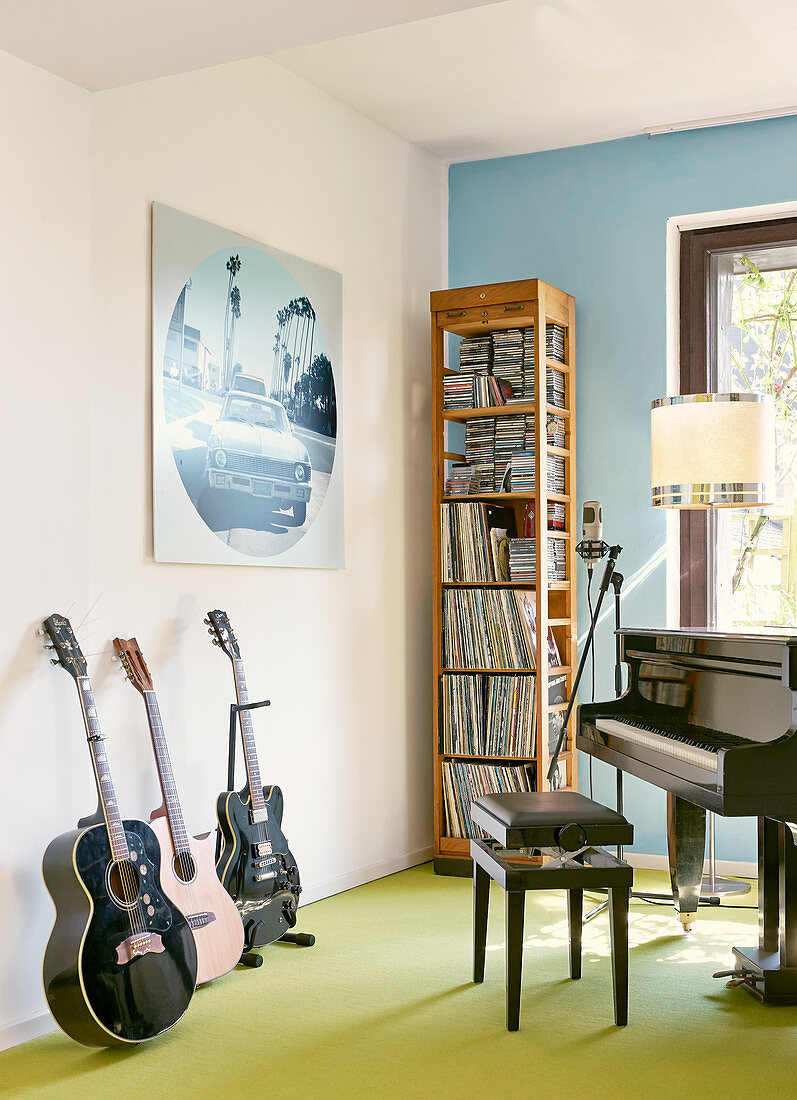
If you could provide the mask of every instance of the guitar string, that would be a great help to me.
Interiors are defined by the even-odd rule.
[[[239,708],[243,707],[248,701],[248,690],[240,656],[236,657],[227,647],[234,640],[231,630],[228,626],[229,635],[227,639],[223,637],[222,628],[210,612],[209,615],[220,643],[231,660],[237,701]],[[249,732],[253,737],[253,731],[251,727],[251,711],[239,709],[238,713],[243,742],[248,785],[250,793],[250,804],[254,810],[254,789],[249,771],[249,746],[247,742],[247,733],[244,720],[244,714],[249,726]],[[264,843],[268,841],[268,833],[264,822],[260,821],[256,825],[257,843]],[[239,666],[243,685],[239,685]],[[276,891],[272,890],[272,898]],[[242,701],[242,694],[246,696]]]
[[[106,808],[106,797],[94,740],[90,740],[90,750],[97,780],[112,860],[118,869],[129,922],[133,936],[137,933],[131,902],[132,873],[126,861],[116,859],[112,831]],[[96,702],[88,675],[84,676],[85,686],[78,682],[77,686],[85,728],[90,739],[94,737],[88,710],[89,704],[93,707],[98,730],[101,728],[97,714]],[[105,757],[105,769],[113,790],[110,767],[104,747],[101,754]],[[141,922],[141,932],[146,931],[140,911],[138,915]],[[126,841],[126,835],[120,816],[120,823]]]
[[[173,831],[168,797],[165,785],[163,791],[165,800],[168,830],[175,861],[179,866],[183,876],[181,880],[184,885],[191,912],[183,915],[187,918],[201,910],[201,900],[197,897],[195,887],[197,879],[196,862],[190,851],[190,845],[184,823],[182,825],[182,833],[188,848],[187,852],[178,848],[178,842]],[[152,698],[145,697],[148,718],[156,743],[156,748],[165,754],[165,760],[168,764],[171,777],[171,795],[179,806],[179,798],[172,770],[155,691],[152,687],[147,693]],[[159,775],[162,779],[161,762],[156,751],[156,757],[159,767]],[[174,877],[181,878],[176,873],[173,868]],[[194,872],[191,876],[192,864]]]

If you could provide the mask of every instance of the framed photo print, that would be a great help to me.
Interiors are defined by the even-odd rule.
[[[336,568],[344,565],[342,447],[340,442],[342,283],[340,274],[155,202],[153,206],[153,495],[155,560],[161,562]]]

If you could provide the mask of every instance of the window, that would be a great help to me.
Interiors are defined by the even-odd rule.
[[[683,512],[681,519],[681,621],[683,626],[712,626],[724,630],[754,633],[769,625],[797,626],[797,334],[797,219],[683,233],[681,240],[681,393],[750,391],[773,394],[776,407],[777,487],[773,506],[753,511]]]

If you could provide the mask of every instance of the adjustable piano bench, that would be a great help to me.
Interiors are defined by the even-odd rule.
[[[571,979],[581,978],[581,945],[584,890],[607,889],[609,898],[614,1014],[617,1026],[628,1024],[628,906],[634,871],[626,862],[604,850],[603,845],[624,845],[633,843],[633,827],[622,815],[573,791],[490,793],[471,803],[471,820],[488,834],[489,840],[471,839],[470,851],[473,862],[474,902],[474,982],[482,983],[484,974],[490,878],[506,891],[506,1008],[507,1030],[519,1029],[525,891],[540,889],[567,889]],[[532,859],[541,855],[543,863]]]

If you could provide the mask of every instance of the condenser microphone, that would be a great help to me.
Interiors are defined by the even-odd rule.
[[[576,548],[576,552],[581,556],[591,571],[595,563],[605,556],[609,548],[602,538],[602,509],[600,501],[593,500],[584,502],[582,516],[582,540]]]
[[[587,541],[592,542],[602,542],[602,509],[599,501],[586,501],[583,506],[582,521],[582,538]]]

